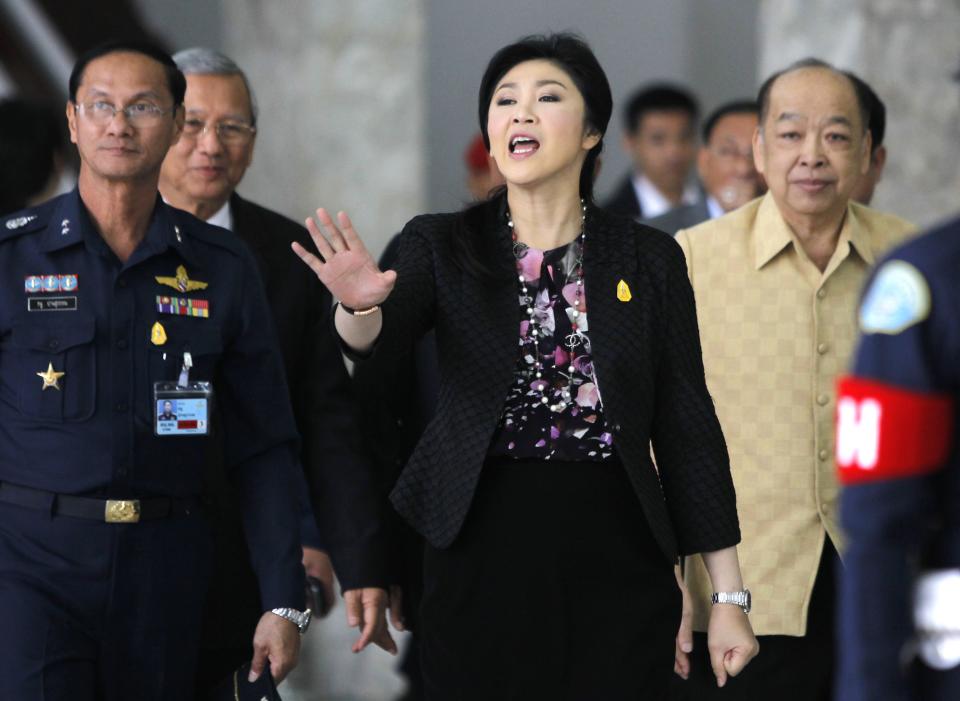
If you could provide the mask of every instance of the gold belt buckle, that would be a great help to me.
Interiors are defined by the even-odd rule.
[[[104,519],[106,523],[137,523],[140,519],[140,504],[139,500],[106,500]]]

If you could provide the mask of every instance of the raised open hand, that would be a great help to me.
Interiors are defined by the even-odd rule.
[[[295,242],[291,245],[293,250],[314,272],[335,298],[354,309],[366,309],[382,303],[389,295],[393,288],[397,277],[395,271],[381,271],[354,229],[346,212],[339,212],[337,216],[338,227],[325,209],[316,209],[316,221],[312,218],[306,219],[306,226],[322,258],[317,257]]]

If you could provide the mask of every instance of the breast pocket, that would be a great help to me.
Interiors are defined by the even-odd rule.
[[[12,327],[11,344],[17,359],[17,372],[12,384],[18,397],[18,408],[25,417],[37,420],[55,422],[88,420],[93,414],[96,404],[96,321],[92,318],[60,322],[56,325],[31,322],[23,322]]]
[[[151,390],[154,382],[172,382],[178,379],[184,363],[184,354],[189,352],[193,365],[189,373],[190,381],[213,381],[223,349],[222,337],[220,327],[206,320],[194,319],[162,320],[167,340],[162,346],[150,345],[148,350],[146,383]]]

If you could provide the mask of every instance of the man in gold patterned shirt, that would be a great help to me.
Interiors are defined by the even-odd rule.
[[[800,699],[814,701],[833,699],[833,580],[840,543],[833,455],[834,380],[847,366],[857,334],[855,315],[862,284],[877,257],[912,231],[909,223],[851,202],[850,193],[870,164],[869,103],[849,78],[823,62],[807,59],[771,76],[759,91],[760,123],[753,140],[754,161],[770,187],[766,195],[727,215],[676,234],[687,258],[689,276],[695,291],[707,381],[728,443],[743,537],[739,549],[745,583],[753,593],[752,622],[761,644],[760,654],[742,674],[717,690],[702,634],[695,634],[688,681],[676,680],[680,696],[695,699]],[[693,630],[706,631],[712,591],[699,556],[687,560],[686,577],[693,602]]]

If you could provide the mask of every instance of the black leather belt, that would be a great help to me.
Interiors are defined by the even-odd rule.
[[[175,516],[188,516],[199,508],[198,499],[177,499],[161,497],[157,498],[124,500],[83,497],[59,494],[43,490],[4,483],[0,483],[0,501],[15,505],[44,511],[57,515],[94,520],[109,523],[134,523],[144,520],[152,520]]]

